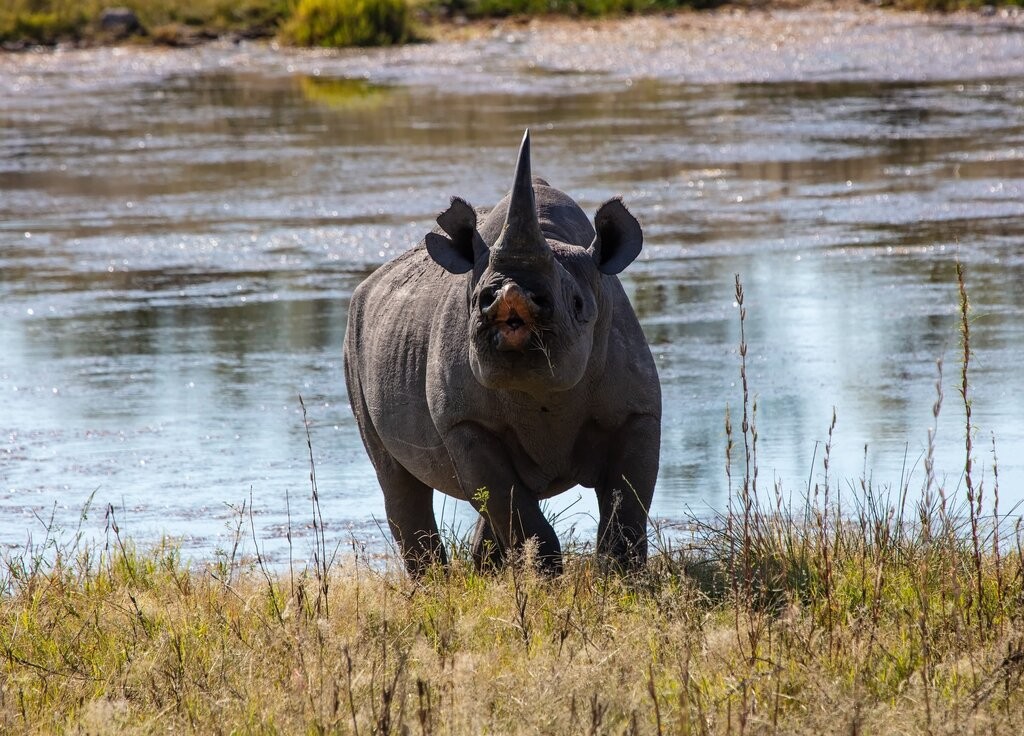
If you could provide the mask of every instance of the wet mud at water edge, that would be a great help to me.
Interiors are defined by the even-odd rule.
[[[955,261],[964,262],[970,295],[975,473],[989,506],[997,479],[1002,510],[1024,501],[1024,288],[1024,32],[1016,17],[924,16],[863,13],[685,16],[586,26],[509,27],[460,42],[369,52],[288,52],[247,44],[174,51],[112,49],[0,56],[0,545],[9,550],[43,540],[46,525],[103,539],[108,503],[122,531],[143,542],[172,534],[190,557],[207,558],[231,547],[235,511],[251,501],[255,535],[270,558],[287,562],[289,526],[299,560],[311,548],[309,459],[299,394],[305,400],[328,543],[385,549],[383,502],[347,405],[340,359],[348,298],[367,273],[420,239],[453,195],[492,205],[508,186],[521,130],[532,127],[535,170],[590,210],[619,193],[645,226],[645,251],[622,276],[658,362],[664,389],[664,445],[653,516],[670,521],[720,510],[727,504],[725,410],[742,413],[734,274],[741,273],[746,293],[749,384],[756,399],[758,488],[772,501],[776,482],[798,507],[807,488],[826,481],[823,457],[835,408],[827,482],[852,503],[863,499],[861,477],[879,491],[920,493],[941,357],[943,404],[935,440],[936,472],[951,497],[963,497],[964,435]],[[591,492],[580,489],[551,503],[560,530],[591,538],[596,510]],[[466,503],[437,498],[444,524],[468,531],[472,518]],[[558,41],[574,31],[582,41],[573,51]]]

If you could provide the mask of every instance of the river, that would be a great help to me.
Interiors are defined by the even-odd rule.
[[[667,522],[722,511],[727,503],[725,412],[742,413],[734,274],[740,274],[746,294],[749,389],[756,402],[758,486],[770,504],[777,486],[794,508],[826,482],[855,508],[868,484],[878,494],[921,493],[930,427],[938,480],[951,499],[963,499],[964,431],[956,261],[963,262],[972,306],[970,371],[975,475],[990,510],[997,473],[1001,510],[1024,501],[1024,102],[1024,21],[1018,16],[929,16],[864,10],[691,15],[600,23],[505,24],[440,43],[377,51],[288,51],[264,44],[216,43],[193,49],[96,49],[0,56],[0,546],[12,551],[75,533],[103,540],[111,507],[121,532],[144,544],[170,534],[190,558],[208,559],[232,547],[238,511],[246,503],[245,545],[278,560],[307,554],[311,543],[310,458],[299,395],[304,399],[328,546],[386,549],[382,499],[347,404],[340,360],[348,299],[361,278],[421,238],[452,195],[491,205],[507,190],[522,129],[533,130],[534,170],[593,210],[607,197],[620,193],[645,227],[645,252],[622,276],[658,362],[665,397],[662,466],[652,515]],[[550,504],[561,531],[588,539],[594,528],[592,492],[580,489]],[[444,526],[465,533],[473,519],[466,503],[437,499]],[[733,487],[742,473],[734,450]],[[932,418],[940,382],[942,411]]]

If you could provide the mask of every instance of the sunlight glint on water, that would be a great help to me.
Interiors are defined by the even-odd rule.
[[[250,50],[246,67],[219,62],[239,52],[210,46],[195,70],[169,56],[110,83],[112,61],[46,72],[23,61],[33,83],[8,92],[0,117],[5,134],[0,152],[0,437],[0,544],[11,548],[42,536],[46,520],[73,530],[88,498],[94,503],[84,527],[102,537],[107,504],[134,538],[180,537],[187,553],[206,557],[229,544],[232,510],[251,500],[259,544],[280,561],[290,522],[302,556],[309,540],[308,458],[298,394],[307,402],[324,515],[335,544],[354,538],[382,550],[383,503],[347,407],[340,365],[348,297],[364,275],[420,238],[453,194],[492,204],[506,188],[521,128],[533,126],[536,171],[592,209],[618,192],[646,226],[646,250],[624,279],[659,362],[665,397],[664,448],[654,514],[669,521],[724,508],[726,500],[724,409],[741,412],[733,277],[741,273],[747,294],[750,385],[757,398],[759,487],[770,493],[777,479],[798,504],[807,485],[823,481],[822,452],[834,406],[838,417],[829,476],[854,495],[865,469],[876,488],[920,487],[939,357],[945,358],[944,403],[937,440],[938,465],[951,492],[960,485],[964,440],[959,384],[955,258],[965,261],[973,306],[975,452],[990,495],[992,435],[997,443],[1002,508],[1024,501],[1024,410],[1018,368],[1024,358],[1024,164],[1024,75],[959,81],[719,83],[686,84],[585,74],[544,77],[522,68],[508,89],[487,92],[467,65],[468,93],[403,77],[392,65],[387,86],[285,69],[270,51]],[[595,506],[586,490],[553,501],[561,528],[593,534]],[[465,503],[437,499],[447,525],[468,532],[472,519]]]

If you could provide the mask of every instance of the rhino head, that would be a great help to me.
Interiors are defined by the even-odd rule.
[[[452,274],[471,274],[468,294],[469,360],[475,379],[487,388],[520,390],[534,395],[567,390],[578,384],[593,361],[603,360],[611,309],[605,277],[619,273],[635,259],[642,247],[642,228],[618,198],[607,201],[598,209],[592,225],[572,198],[531,176],[529,130],[522,140],[511,191],[478,228],[477,213],[465,200],[454,198],[449,208],[436,218],[440,229],[427,235],[426,246],[430,257]],[[538,198],[545,217],[539,218]]]

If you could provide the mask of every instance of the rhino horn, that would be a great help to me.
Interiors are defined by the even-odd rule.
[[[553,254],[541,230],[538,218],[531,173],[529,128],[524,135],[520,149],[505,221],[500,237],[491,252],[492,262],[507,262],[530,266],[541,266],[550,263],[553,258]]]

